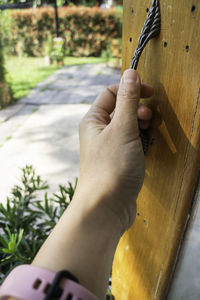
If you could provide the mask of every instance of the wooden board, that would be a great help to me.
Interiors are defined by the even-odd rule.
[[[161,0],[162,28],[160,36],[149,42],[141,58],[138,70],[143,81],[152,84],[155,88],[155,96],[144,102],[154,110],[154,118],[152,128],[153,143],[146,157],[146,175],[143,188],[138,199],[138,213],[134,226],[122,237],[116,252],[113,268],[113,285],[112,292],[117,300],[141,300],[166,299],[167,289],[170,282],[191,206],[199,168],[200,146],[200,48],[199,44],[200,30],[200,2],[196,0]],[[138,38],[147,16],[146,10],[151,7],[151,0],[124,0],[123,35],[123,70],[129,67],[132,55],[137,45]]]

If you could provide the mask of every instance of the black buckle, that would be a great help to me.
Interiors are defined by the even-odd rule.
[[[45,300],[59,299],[62,296],[63,290],[59,285],[62,279],[69,279],[74,281],[78,283],[79,283],[78,279],[68,271],[64,270],[62,271],[58,271],[60,272],[56,273],[55,277],[52,283],[49,288],[47,293],[44,299]]]

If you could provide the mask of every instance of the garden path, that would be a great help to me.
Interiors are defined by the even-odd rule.
[[[64,67],[60,69],[37,86],[26,98],[22,98],[18,103],[5,109],[0,112],[0,201],[4,202],[14,184],[18,183],[21,176],[20,168],[24,168],[26,164],[31,164],[35,167],[36,171],[42,178],[47,180],[50,186],[50,193],[57,191],[59,184],[65,184],[68,180],[72,181],[79,175],[79,156],[78,125],[79,121],[88,110],[90,105],[105,86],[119,82],[120,76],[120,71],[112,69],[103,64],[95,64],[91,65],[87,65]]]

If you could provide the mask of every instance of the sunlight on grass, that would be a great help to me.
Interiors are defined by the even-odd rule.
[[[26,96],[30,91],[33,88],[40,82],[49,76],[60,67],[52,65],[50,66],[45,65],[44,58],[28,58],[24,57],[20,58],[16,57],[10,57],[6,59],[6,68],[8,73],[7,76],[9,82],[10,82],[13,93],[13,97],[16,99]]]
[[[26,96],[29,94],[30,90],[34,88],[38,83],[42,81],[49,76],[58,69],[61,67],[54,65],[46,66],[44,57],[20,57],[22,58],[16,57],[7,57],[6,62],[7,76],[7,80],[10,82],[13,93],[14,99],[18,99]],[[106,61],[105,58],[97,57],[65,57],[64,62],[64,66],[77,65],[98,63],[102,63]]]
[[[65,57],[64,60],[64,65],[77,65],[86,64],[101,63],[105,63],[106,61],[106,59],[101,57]]]

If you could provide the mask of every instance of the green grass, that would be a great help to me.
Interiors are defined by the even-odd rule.
[[[47,66],[45,62],[44,58],[20,57],[22,58],[16,57],[6,57],[7,80],[10,82],[13,93],[13,97],[16,101],[20,98],[24,97],[29,94],[30,90],[34,88],[37,84],[49,76],[58,69],[61,67],[55,65]],[[79,65],[97,63],[102,63],[106,61],[105,58],[97,57],[65,57],[64,61],[64,65],[68,66],[73,65]]]
[[[58,67],[53,65],[51,66],[46,66],[45,63],[44,58],[39,58],[21,57],[23,58],[15,57],[8,57],[6,60],[6,68],[8,73],[7,76],[10,83],[13,94],[14,99],[18,99],[25,96],[29,93],[31,89],[35,87],[38,83],[46,78],[58,69]]]
[[[68,66],[69,65],[78,65],[87,64],[102,63],[106,62],[106,59],[101,57],[65,57],[64,61],[64,65]]]

